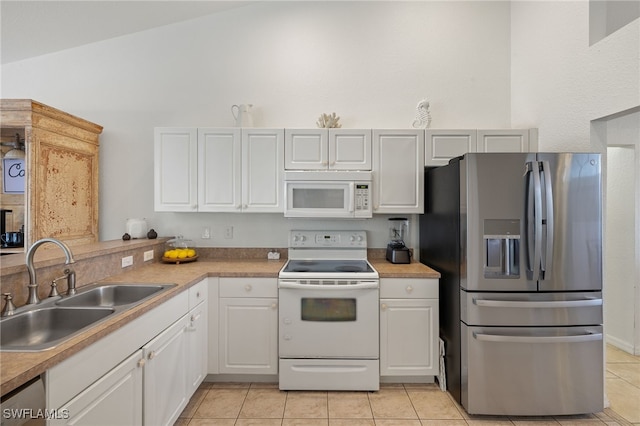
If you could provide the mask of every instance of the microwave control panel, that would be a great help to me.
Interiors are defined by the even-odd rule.
[[[360,216],[371,217],[371,193],[370,189],[371,183],[369,182],[355,182],[355,198],[354,202],[355,206],[355,215],[356,217]]]

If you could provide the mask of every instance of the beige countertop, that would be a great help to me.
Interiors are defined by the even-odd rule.
[[[122,273],[101,281],[105,283],[173,283],[178,285],[131,309],[116,315],[50,350],[38,352],[0,352],[0,394],[4,395],[38,375],[126,324],[207,277],[276,277],[284,264],[285,260],[208,260],[181,264],[154,263],[129,272]],[[378,272],[381,278],[439,278],[440,274],[432,269],[419,263],[403,264],[392,264],[383,259],[372,259],[371,263]]]

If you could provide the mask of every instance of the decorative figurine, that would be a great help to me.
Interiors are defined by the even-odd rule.
[[[130,234],[126,233],[122,236],[123,241],[127,241],[131,239],[131,238]]]
[[[319,128],[341,128],[341,124],[338,123],[340,117],[336,115],[335,111],[330,115],[322,113],[321,115],[316,123]]]
[[[412,124],[414,128],[429,128],[431,123],[431,116],[429,110],[430,105],[427,99],[423,99],[416,105],[416,118]]]
[[[156,239],[158,235],[154,229],[152,228],[147,234],[147,238],[150,239]]]

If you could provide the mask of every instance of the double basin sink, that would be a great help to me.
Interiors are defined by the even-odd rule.
[[[36,305],[28,305],[25,310],[20,310],[13,315],[0,319],[0,351],[10,351],[31,352],[51,349],[91,327],[111,317],[115,314],[130,309],[152,297],[175,286],[175,284],[97,284],[81,288],[76,295],[50,298],[44,300]]]

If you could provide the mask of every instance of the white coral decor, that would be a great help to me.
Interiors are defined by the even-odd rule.
[[[416,118],[412,124],[414,128],[429,128],[431,123],[431,117],[429,109],[430,106],[428,101],[426,99],[422,99],[416,106]]]
[[[341,128],[341,124],[337,121],[341,118],[334,112],[330,115],[322,113],[321,115],[316,123],[319,128]]]

